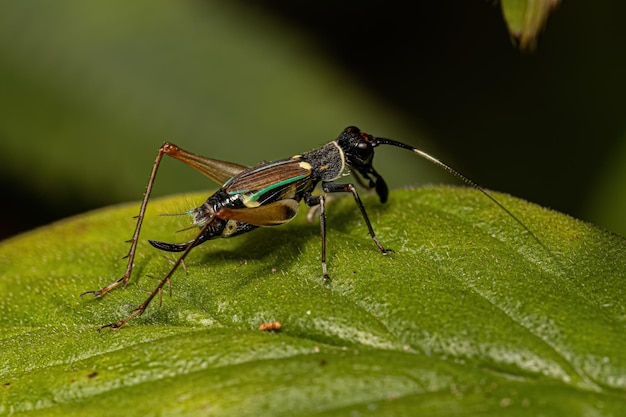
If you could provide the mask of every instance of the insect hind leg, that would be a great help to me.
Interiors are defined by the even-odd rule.
[[[101,297],[116,288],[120,286],[124,287],[130,279],[134,264],[134,260],[137,248],[140,233],[145,215],[146,210],[153,186],[163,155],[170,155],[171,149],[176,146],[169,143],[166,143],[161,146],[153,164],[153,166],[140,208],[139,213],[136,217],[137,221],[135,229],[132,238],[128,241],[131,245],[128,254],[125,256],[128,260],[124,275],[119,279],[104,287],[99,290],[86,291],[80,294],[81,298],[87,294],[93,294],[94,297]]]
[[[143,314],[148,306],[157,295],[161,294],[162,289],[165,284],[170,282],[171,278],[179,266],[184,265],[185,259],[191,250],[200,243],[206,240],[205,235],[211,224],[210,220],[204,225],[196,238],[188,243],[182,252],[182,253],[172,265],[168,273],[163,278],[158,280],[158,284],[153,291],[149,292],[148,296],[143,303],[134,308],[128,316],[116,322],[110,323],[99,328],[98,332],[105,328],[109,328],[113,330],[118,329],[134,318]]]
[[[81,298],[87,294],[91,294],[95,297],[101,297],[120,286],[125,287],[131,277],[140,234],[148,203],[160,164],[164,155],[174,158],[199,171],[212,179],[222,182],[234,175],[244,170],[246,167],[236,164],[205,158],[186,151],[171,143],[167,142],[160,147],[154,162],[138,215],[136,216],[137,222],[132,238],[128,242],[132,244],[125,258],[128,259],[126,269],[123,276],[119,279],[104,287],[99,290],[86,291],[80,294]],[[172,246],[172,251],[176,251],[180,252],[185,251],[188,247],[180,247]],[[200,243],[205,241],[207,237],[201,236],[197,239]],[[162,247],[158,248],[166,250]]]

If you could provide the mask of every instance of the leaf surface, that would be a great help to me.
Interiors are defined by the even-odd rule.
[[[332,282],[326,285],[321,279],[319,225],[306,223],[305,209],[289,225],[261,229],[234,239],[213,240],[195,249],[172,280],[172,295],[163,294],[161,307],[157,297],[146,313],[118,331],[96,331],[98,326],[121,318],[146,296],[140,289],[152,289],[171,264],[144,240],[184,241],[188,237],[174,232],[185,227],[187,216],[161,217],[158,213],[181,212],[204,201],[206,195],[183,195],[151,202],[131,284],[100,299],[78,297],[82,291],[99,288],[122,275],[128,246],[123,241],[131,236],[138,204],[111,207],[62,221],[0,243],[0,415],[234,415],[238,416],[441,415],[619,415],[626,405],[625,297],[626,245],[624,239],[569,217],[505,195],[495,195],[531,229],[541,244],[486,198],[473,190],[448,187],[394,191],[385,206],[369,195],[363,199],[380,241],[396,251],[384,257],[373,243],[351,198],[334,199],[328,206],[328,264]],[[277,320],[283,324],[280,333],[259,332],[260,323]]]

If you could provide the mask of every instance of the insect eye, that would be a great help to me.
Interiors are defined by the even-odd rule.
[[[361,140],[356,144],[355,151],[356,153],[361,159],[366,160],[371,156],[372,152],[372,148],[371,144],[363,140]]]

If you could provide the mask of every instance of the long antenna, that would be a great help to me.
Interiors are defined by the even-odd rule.
[[[523,222],[493,196],[482,187],[467,177],[443,162],[425,152],[406,144],[391,139],[381,138],[374,138],[372,145],[376,146],[380,144],[384,144],[391,145],[412,151],[420,156],[445,170],[460,179],[468,185],[479,191],[499,207],[518,223],[524,230],[528,232],[537,243],[541,246],[553,257],[552,253]]]

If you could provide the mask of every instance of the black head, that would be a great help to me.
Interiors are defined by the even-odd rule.
[[[375,188],[380,198],[381,202],[386,202],[388,195],[388,187],[382,178],[373,168],[372,163],[374,152],[374,147],[381,145],[390,145],[411,151],[459,178],[464,182],[480,191],[506,211],[509,212],[487,192],[470,179],[454,169],[425,152],[406,144],[391,139],[376,137],[362,132],[357,128],[352,126],[345,129],[340,135],[337,142],[344,152],[346,164],[361,175],[369,183],[365,184],[359,179],[362,184],[369,188]]]
[[[360,183],[368,188],[374,188],[382,203],[387,202],[388,192],[388,187],[384,180],[374,169],[372,164],[374,155],[374,148],[380,144],[380,139],[360,131],[357,127],[352,126],[345,129],[338,137],[337,142],[343,151],[346,163],[353,171],[358,172],[364,181],[357,176]]]
[[[374,153],[374,148],[380,145],[390,145],[411,151],[452,174],[460,179],[468,185],[476,189],[492,201],[503,210],[534,237],[541,246],[545,248],[544,244],[539,240],[536,237],[528,227],[504,206],[483,188],[470,179],[446,164],[425,152],[406,144],[390,139],[375,137],[360,131],[358,128],[352,126],[345,129],[340,135],[336,141],[344,153],[346,166],[347,165],[362,176],[369,183],[365,184],[359,176],[355,175],[361,184],[369,188],[374,188],[379,196],[382,203],[386,202],[388,195],[388,187],[382,178],[374,169],[372,164]]]

